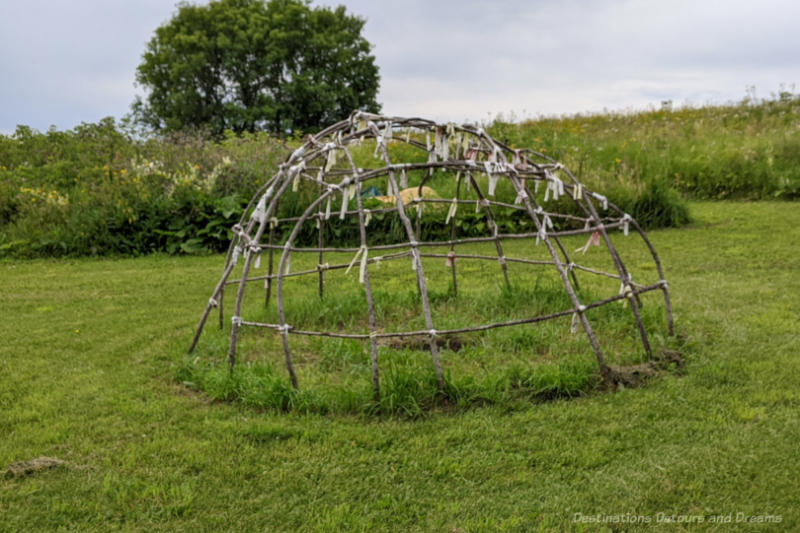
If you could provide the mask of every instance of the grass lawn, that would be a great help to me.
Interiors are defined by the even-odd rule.
[[[116,260],[0,262],[0,467],[44,455],[66,461],[67,465],[26,476],[0,478],[0,531],[77,530],[248,530],[551,531],[800,530],[800,453],[800,327],[800,211],[795,203],[692,203],[692,226],[649,233],[665,263],[679,332],[686,335],[687,373],[666,375],[644,388],[592,394],[567,400],[493,405],[430,413],[415,419],[353,414],[278,414],[237,403],[214,402],[177,382],[175,377],[197,319],[221,268],[222,257],[152,257]],[[575,514],[650,518],[650,524],[602,524],[574,521]],[[737,518],[780,515],[780,524],[737,523]],[[668,518],[702,520],[701,524],[670,523]],[[732,524],[710,523],[717,516],[731,516]]]

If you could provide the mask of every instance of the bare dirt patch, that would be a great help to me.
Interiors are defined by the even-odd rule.
[[[41,456],[31,460],[15,462],[8,466],[3,475],[8,478],[27,476],[36,473],[68,464],[64,461],[56,458]]]
[[[665,371],[683,368],[685,363],[681,353],[675,350],[665,349],[661,349],[652,361],[640,364],[623,366],[609,365],[609,373],[607,379],[615,388],[632,387],[638,387],[643,385],[649,380]]]

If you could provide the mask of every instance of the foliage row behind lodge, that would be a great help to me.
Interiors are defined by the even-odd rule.
[[[137,140],[109,118],[97,124],[84,124],[70,131],[39,133],[22,126],[11,136],[0,136],[0,256],[137,255],[155,252],[192,253],[225,250],[230,240],[230,228],[237,222],[254,191],[271,177],[296,142],[278,140],[265,133],[230,135],[221,140],[211,140],[198,134],[171,134],[165,137]],[[630,187],[620,188],[609,198],[641,221],[657,225],[675,225],[686,219],[686,208],[675,192],[667,188],[646,187],[640,191]],[[280,206],[279,217],[296,216],[319,192],[303,186],[296,192],[290,192]],[[354,221],[342,222],[335,218],[326,227],[328,241],[335,244],[353,243],[359,239]],[[388,239],[404,234],[396,216],[375,214],[369,230]],[[459,218],[459,234],[465,236],[481,235],[487,225],[482,211]],[[426,238],[436,238],[437,232],[450,233],[439,214],[429,210],[421,224]],[[517,231],[521,223],[518,212],[510,210],[498,214],[498,227],[503,231]],[[443,196],[454,196],[452,180],[436,180],[431,184]],[[370,159],[372,152],[366,148],[358,157]],[[377,200],[368,199],[368,207],[379,207]],[[309,234],[300,238],[317,238]]]
[[[0,256],[143,254],[153,252],[182,253],[224,250],[230,239],[229,230],[258,186],[270,178],[296,142],[278,140],[265,133],[228,135],[212,140],[200,134],[175,133],[140,140],[129,134],[126,125],[106,119],[96,124],[83,124],[71,130],[39,132],[20,126],[13,135],[0,135]],[[548,119],[517,124],[497,121],[488,127],[491,135],[520,147],[529,146],[564,161],[589,186],[605,195],[648,227],[678,226],[687,220],[686,205],[676,191],[699,198],[795,198],[800,196],[800,98],[782,95],[774,100],[719,107]],[[294,202],[282,205],[282,216],[289,216],[313,195],[300,190]],[[342,242],[355,235],[355,228],[331,226],[330,242]],[[459,235],[482,230],[480,214],[464,220]],[[390,216],[380,221],[376,216],[370,227],[391,237],[394,230]],[[517,222],[511,213],[497,222],[510,231]],[[450,191],[437,184],[443,197]],[[433,223],[426,230],[437,231]]]
[[[158,28],[147,47],[137,71],[137,82],[149,92],[144,101],[138,99],[132,108],[139,121],[158,130],[177,131],[208,127],[215,136],[226,130],[255,132],[263,130],[280,133],[316,130],[347,117],[353,109],[380,111],[376,99],[379,83],[379,75],[370,43],[360,34],[366,20],[346,14],[345,8],[312,8],[300,0],[217,0],[205,5],[179,4],[178,11],[170,21]]]
[[[135,140],[109,118],[97,124],[84,124],[70,131],[39,133],[20,126],[13,136],[0,136],[0,255],[30,256],[67,255],[137,255],[154,252],[185,253],[222,249],[230,238],[229,229],[239,218],[247,198],[272,173],[288,151],[284,144],[263,133],[227,137],[213,142],[198,134],[171,134],[165,137]]]

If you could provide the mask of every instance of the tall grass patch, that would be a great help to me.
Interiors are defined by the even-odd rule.
[[[445,376],[445,393],[438,390],[427,336],[379,339],[380,397],[374,398],[371,379],[371,354],[369,340],[290,335],[291,354],[301,388],[293,390],[286,372],[281,338],[273,329],[245,328],[240,331],[236,364],[231,372],[228,363],[229,320],[222,321],[222,328],[208,326],[194,354],[183,358],[176,378],[189,386],[206,392],[210,397],[270,410],[327,413],[394,414],[415,417],[435,409],[464,408],[487,404],[512,405],[519,401],[538,401],[589,394],[601,387],[599,368],[586,336],[569,315],[549,321],[436,337]],[[527,318],[572,308],[560,278],[553,268],[508,263],[510,283],[506,285],[498,262],[457,259],[458,293],[453,290],[450,270],[440,258],[423,258],[433,321],[439,331]],[[357,272],[327,271],[323,298],[318,297],[316,276],[284,279],[283,298],[286,320],[296,330],[367,333],[369,324],[364,286],[357,281]],[[405,258],[370,267],[378,332],[426,330],[421,301],[409,260]],[[647,360],[631,310],[616,302],[587,312],[608,363],[616,365],[640,364]],[[654,293],[643,295],[642,321],[655,351],[676,346],[676,340],[667,336],[663,298]],[[275,297],[265,307],[262,284],[252,284],[245,289],[257,293],[245,298],[242,317],[269,324],[279,323]],[[619,281],[584,273],[580,276],[579,300],[588,303],[619,293]],[[654,267],[647,267],[645,246],[629,237],[617,243],[639,268],[634,278],[644,283],[655,274]],[[545,255],[545,247],[529,242],[507,242],[507,256]],[[594,248],[582,259],[597,268],[613,268],[605,254]],[[316,254],[293,254],[292,269],[303,270],[316,264]],[[494,253],[493,245],[473,244],[459,251],[487,256]],[[348,261],[348,254],[330,254],[332,264]],[[225,308],[232,308],[234,291],[225,291]],[[576,238],[565,239],[566,248],[584,244]]]
[[[539,118],[520,122],[510,122],[498,117],[488,130],[497,138],[519,147],[530,147],[563,162],[590,186],[599,190],[642,191],[656,183],[661,188],[666,185],[686,196],[698,199],[739,199],[798,198],[800,190],[800,96],[783,91],[770,98],[758,100],[748,97],[739,102],[720,106],[685,107],[677,108],[665,101],[659,109]],[[632,213],[640,194],[618,199],[622,208]],[[653,227],[661,225],[663,215],[652,220]],[[660,199],[671,200],[665,205],[675,205],[676,197]],[[677,223],[684,218],[680,213],[675,213]],[[648,220],[639,210],[638,218]]]

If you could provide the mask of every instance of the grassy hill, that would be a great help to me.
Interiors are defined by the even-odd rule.
[[[739,103],[721,106],[687,107],[674,109],[668,102],[659,110],[620,112],[538,119],[515,124],[496,120],[491,129],[494,135],[517,146],[534,148],[564,162],[587,182],[606,188],[636,183],[642,185],[651,180],[663,180],[687,197],[698,199],[718,199],[795,198],[800,196],[800,97],[786,92],[773,99],[756,101],[747,99]]]

